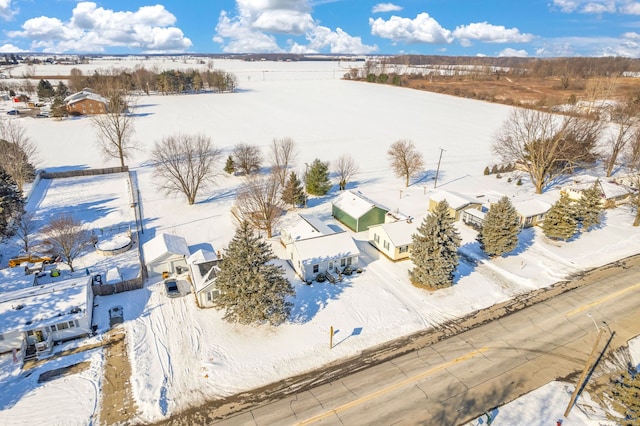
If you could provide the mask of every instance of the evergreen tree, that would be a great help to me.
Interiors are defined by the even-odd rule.
[[[628,366],[619,376],[612,380],[612,384],[605,392],[607,395],[614,411],[622,417],[610,414],[607,415],[611,420],[615,420],[620,425],[640,426],[640,375],[636,369],[632,366]]]
[[[296,172],[291,172],[283,190],[282,195],[282,199],[285,203],[290,204],[293,206],[299,205],[303,205],[306,200],[306,195],[303,187],[301,181],[297,177]]]
[[[49,81],[41,79],[37,87],[37,94],[39,99],[42,100],[47,100],[53,97],[55,93],[55,91],[53,87]]]
[[[486,216],[481,230],[478,236],[478,240],[482,248],[489,257],[499,256],[512,251],[518,246],[518,233],[520,229],[519,217],[517,212],[508,197],[504,196],[497,203],[492,205]]]
[[[56,95],[53,100],[51,107],[51,113],[54,118],[61,118],[67,115],[67,111],[64,105],[63,98],[57,95]]]
[[[58,84],[56,87],[55,91],[55,95],[56,97],[60,97],[62,99],[66,98],[70,93],[68,87],[61,81],[60,80]]]
[[[0,238],[10,235],[12,230],[8,227],[11,223],[12,219],[17,219],[23,213],[24,205],[24,201],[22,194],[13,178],[2,168],[0,168]]]
[[[308,194],[321,196],[327,194],[331,188],[332,185],[329,179],[329,164],[321,161],[319,159],[315,159],[309,168],[306,178],[306,188]]]
[[[225,311],[223,319],[230,322],[237,322],[243,324],[268,322],[272,325],[282,324],[289,317],[293,304],[287,301],[287,297],[295,295],[295,290],[285,276],[285,272],[282,267],[270,263],[275,257],[269,245],[261,238],[254,233],[246,221],[241,223],[228,247],[220,264],[220,270],[216,279],[216,285],[221,294],[214,300],[214,306]]]
[[[412,235],[413,245],[411,257],[415,267],[409,272],[411,281],[414,286],[426,288],[432,290],[452,286],[454,274],[459,262],[458,249],[462,240],[454,225],[454,221],[448,212],[449,206],[446,200],[437,204],[435,211],[424,219],[416,234]]]
[[[483,173],[485,175],[490,175],[490,170],[488,166],[486,166]]]
[[[578,201],[577,206],[577,212],[578,220],[581,225],[583,231],[588,231],[593,226],[600,224],[603,209],[602,204],[602,196],[599,181],[596,181],[593,186],[583,191],[582,196]]]
[[[545,217],[542,226],[544,234],[549,238],[557,240],[567,240],[573,237],[577,230],[576,212],[572,202],[569,197],[563,194],[559,200],[554,204]]]
[[[232,155],[229,155],[226,161],[225,166],[223,170],[227,173],[229,174],[233,174],[235,171],[235,164]]]

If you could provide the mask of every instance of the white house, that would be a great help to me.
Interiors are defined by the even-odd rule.
[[[281,230],[281,243],[286,247],[293,242],[322,235],[328,235],[336,232],[318,218],[315,216],[299,213],[298,215],[300,219],[290,226],[284,227]]]
[[[421,225],[423,218],[418,219],[410,219],[370,226],[368,231],[369,233],[368,237],[369,243],[375,247],[382,253],[392,260],[401,260],[409,257],[413,243],[412,236],[417,232],[417,228]]]
[[[91,288],[91,276],[83,275],[66,279],[58,277],[45,284],[36,285],[6,292],[0,294],[0,353],[14,351],[21,352],[24,360],[50,353],[55,342],[64,341],[87,335],[92,332],[93,294]]]
[[[213,251],[200,249],[187,258],[187,263],[189,267],[191,279],[197,301],[199,307],[204,308],[212,307],[214,299],[218,296],[219,293],[215,285],[218,268],[219,257]]]
[[[143,245],[143,252],[149,278],[156,277],[164,273],[173,274],[179,274],[187,270],[187,264],[186,259],[190,254],[186,241],[183,237],[170,234],[162,233]]]
[[[352,237],[345,231],[296,241],[291,244],[291,250],[289,256],[289,260],[297,274],[305,281],[311,281],[320,273],[330,272],[331,273],[335,272],[339,268],[341,272],[346,266],[350,266],[355,269],[358,267],[358,261],[360,253]]]

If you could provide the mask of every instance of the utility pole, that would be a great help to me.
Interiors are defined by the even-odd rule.
[[[442,148],[438,148],[440,149],[440,153],[438,163],[436,174],[434,182],[434,189],[435,189],[437,185],[437,181],[439,173],[440,166],[443,152],[446,150]]]
[[[587,315],[594,321],[594,324],[598,333],[595,343],[589,356],[579,380],[578,381],[575,388],[569,403],[564,413],[564,417],[567,418],[571,410],[577,399],[579,391],[582,387],[592,363],[593,359],[595,355],[601,338],[604,332],[604,328],[599,328],[590,314]]]

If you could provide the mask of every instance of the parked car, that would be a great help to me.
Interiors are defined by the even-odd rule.
[[[181,294],[180,293],[177,283],[177,280],[173,278],[169,278],[171,279],[165,279],[164,282],[166,294],[169,297],[177,297]]]
[[[20,114],[18,110],[11,110],[6,113],[8,115],[18,115]]]
[[[49,118],[49,114],[47,113],[41,113],[43,112],[36,114],[35,117],[38,118]]]

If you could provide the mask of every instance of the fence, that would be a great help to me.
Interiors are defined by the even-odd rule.
[[[99,168],[95,169],[80,169],[56,172],[49,172],[43,171],[39,173],[43,179],[49,179],[64,178],[80,176],[90,176],[108,174],[127,172],[129,171],[128,166],[122,167]]]
[[[122,292],[135,290],[143,288],[144,280],[141,273],[139,275],[132,279],[122,281],[115,284],[92,284],[92,288],[94,295],[104,296]]]

